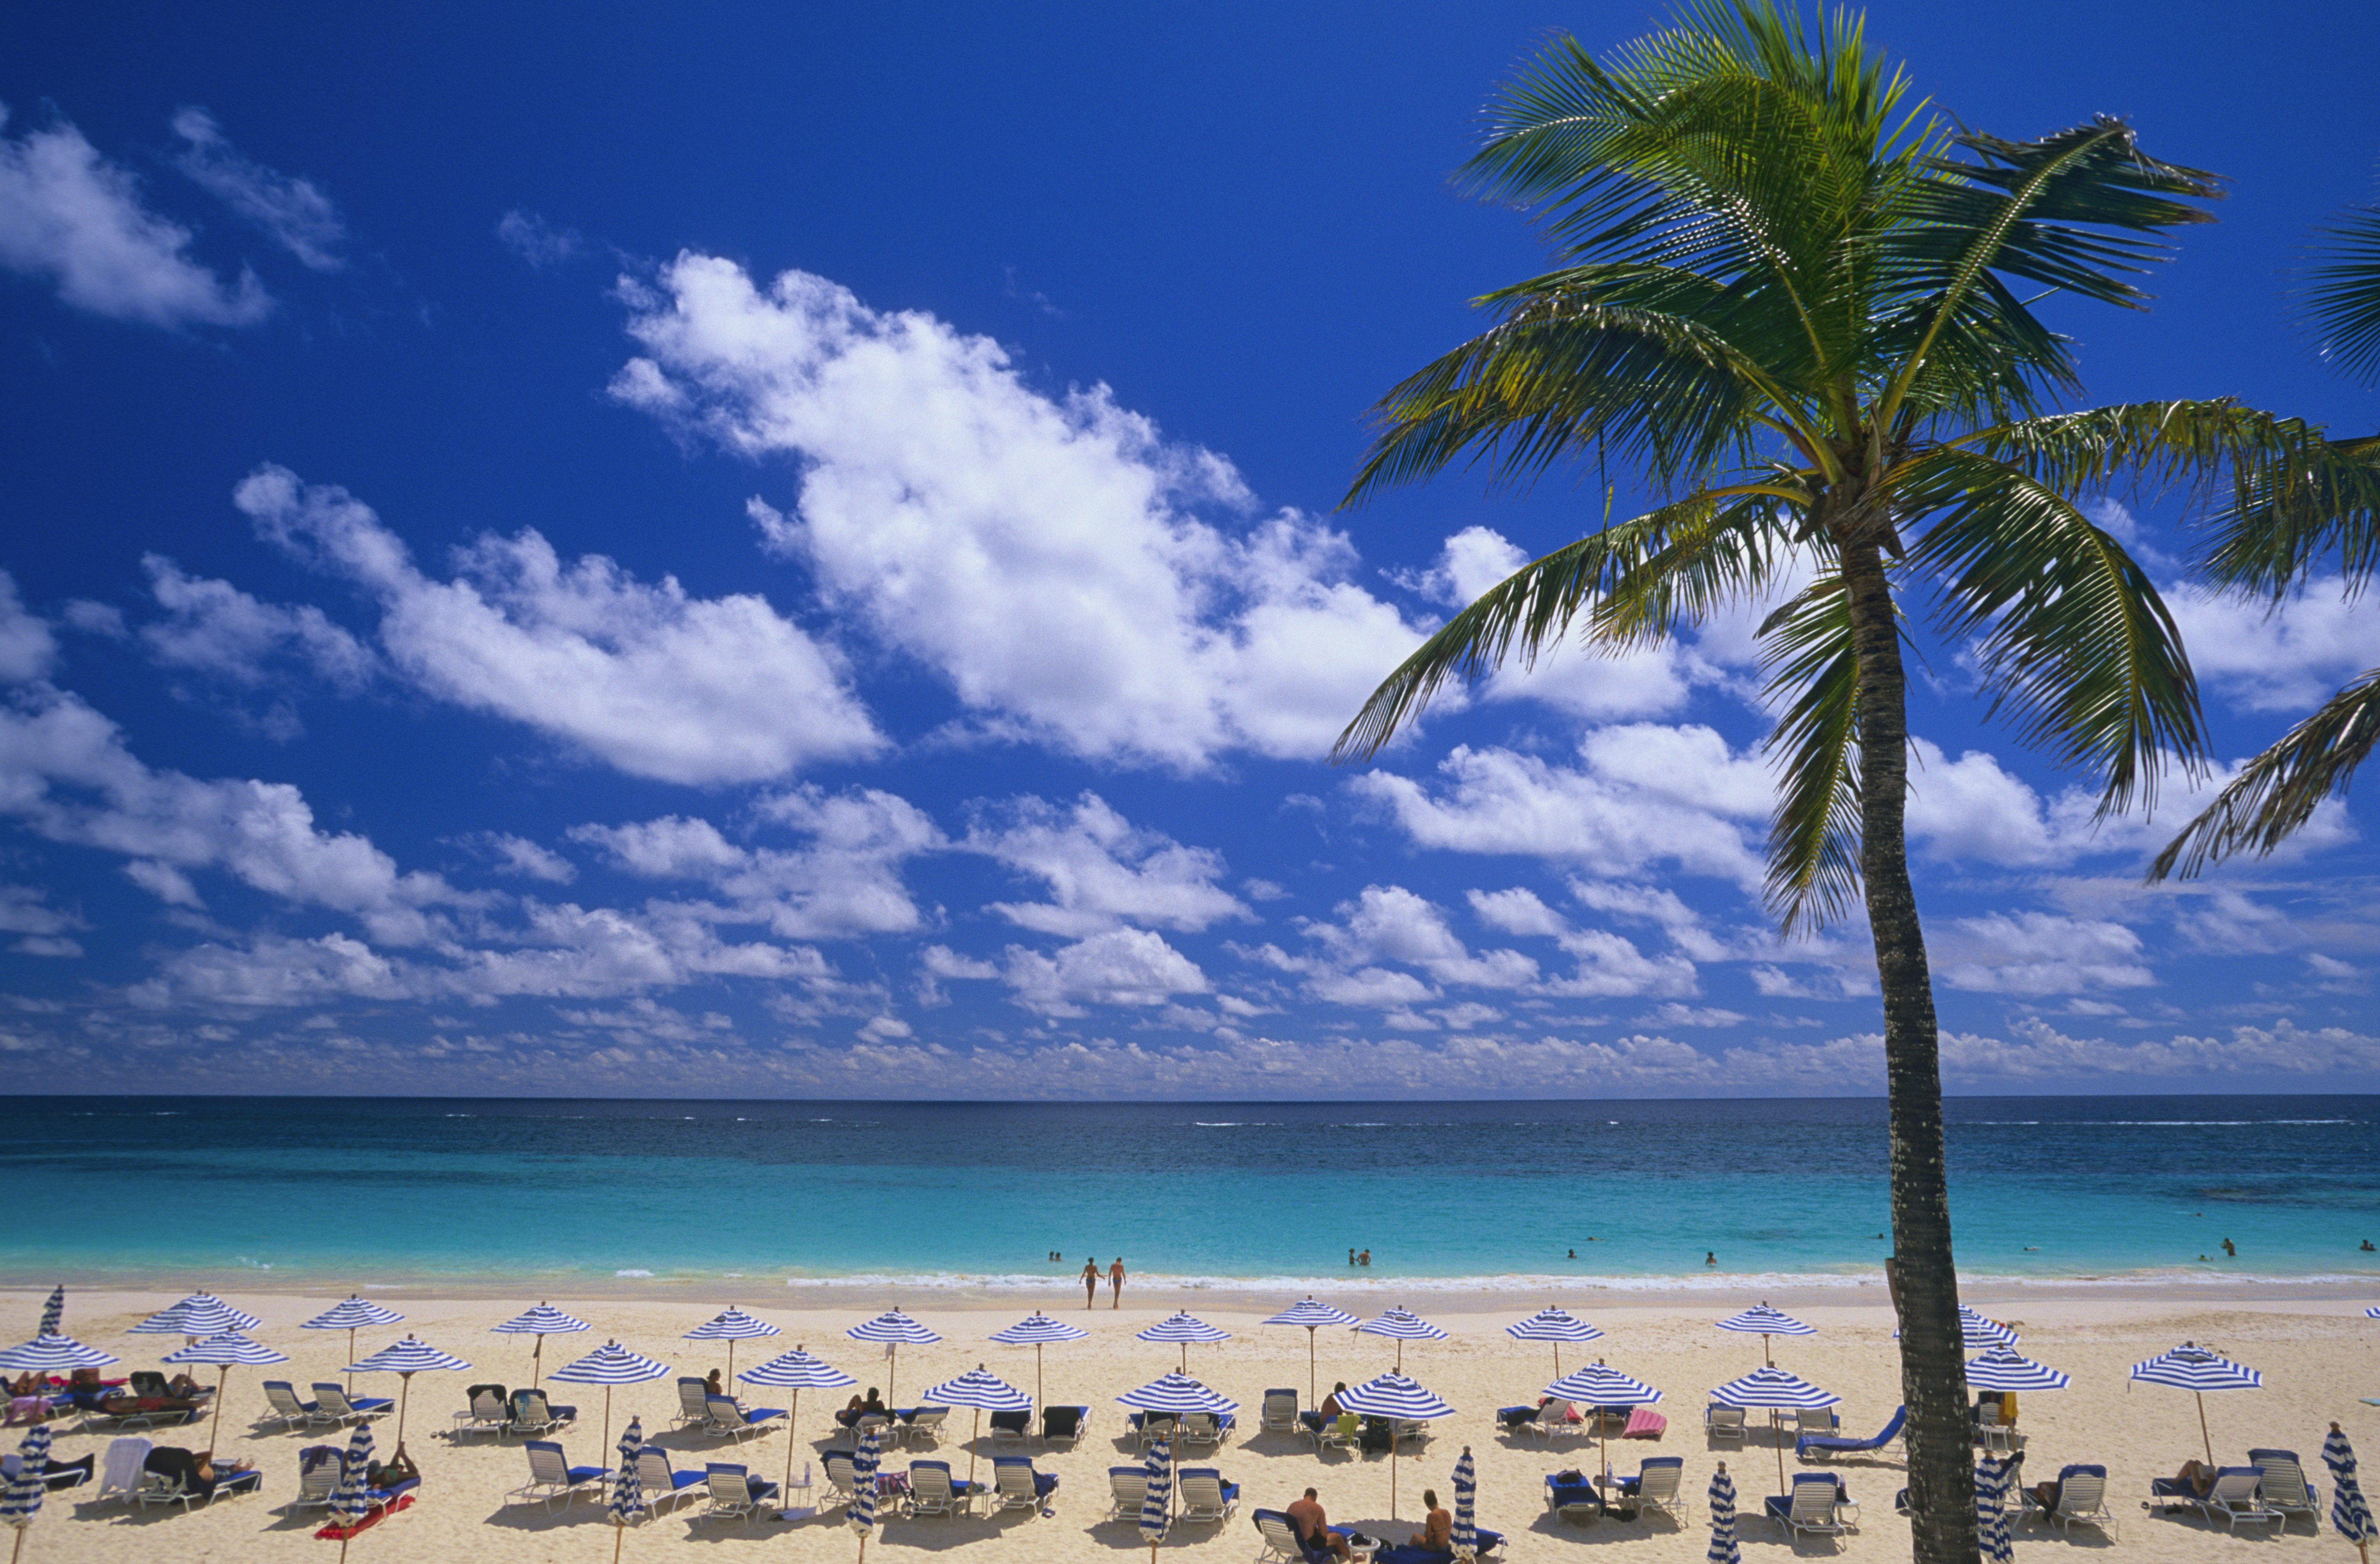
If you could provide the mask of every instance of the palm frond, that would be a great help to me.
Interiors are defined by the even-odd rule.
[[[2243,852],[2268,854],[2302,825],[2327,797],[2345,796],[2353,775],[2380,739],[2380,670],[2374,670],[2350,684],[2289,731],[2281,740],[2254,758],[2156,858],[2147,876],[2153,882],[2176,874],[2192,878],[2212,863]]]
[[[2318,350],[2325,362],[2343,374],[2367,385],[2380,380],[2380,205],[2350,205],[2320,232],[2318,263],[2307,270],[2306,305],[2310,323],[2319,336]]]
[[[1837,922],[1849,910],[1858,891],[1860,816],[1858,736],[1859,666],[1847,595],[1840,577],[1830,575],[1815,583],[1770,617],[1760,630],[1771,676],[1769,696],[1791,701],[1765,744],[1780,778],[1768,837],[1765,898],[1789,936]]]

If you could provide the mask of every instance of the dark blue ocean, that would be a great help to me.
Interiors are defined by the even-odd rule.
[[[0,1281],[32,1284],[189,1277],[332,1289],[401,1281],[597,1283],[621,1277],[903,1278],[904,1286],[1035,1284],[1120,1253],[1142,1278],[1223,1282],[1343,1277],[1349,1247],[1371,1250],[1371,1276],[1529,1288],[1547,1276],[1612,1284],[1840,1282],[1876,1275],[1887,1226],[1885,1107],[1877,1099],[1318,1105],[758,1103],[279,1098],[18,1098],[0,1158]],[[1958,1098],[1948,1105],[1958,1256],[1970,1277],[2355,1277],[2380,1275],[2360,1240],[2380,1237],[2380,1097]]]

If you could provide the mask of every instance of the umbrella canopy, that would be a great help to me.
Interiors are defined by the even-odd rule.
[[[1651,1405],[1661,1399],[1662,1392],[1599,1362],[1576,1370],[1547,1386],[1545,1395],[1596,1406]]]
[[[1706,1558],[1710,1564],[1740,1564],[1741,1557],[1736,1533],[1736,1492],[1724,1461],[1718,1464],[1706,1496],[1711,1534]]]
[[[0,1369],[12,1374],[57,1372],[87,1367],[103,1367],[121,1361],[113,1355],[87,1346],[67,1336],[46,1333],[20,1345],[0,1352]]]
[[[734,1374],[734,1345],[736,1340],[779,1336],[780,1328],[755,1318],[735,1306],[731,1305],[728,1309],[684,1336],[686,1340],[724,1340],[728,1342],[728,1373]]]
[[[2360,1490],[2355,1455],[2339,1424],[2333,1422],[2321,1455],[2334,1480],[2334,1502],[2331,1513],[2333,1525],[2344,1538],[2364,1550],[2372,1540],[2380,1540],[2380,1529]]]
[[[1476,1495],[1475,1463],[1470,1448],[1466,1445],[1453,1470],[1452,1480],[1454,1494],[1451,1546],[1459,1557],[1473,1557],[1476,1550],[1475,1498]]]
[[[62,1284],[55,1288],[44,1304],[37,1335],[63,1335],[63,1319],[65,1305],[65,1289]]]
[[[1957,1313],[1961,1325],[1962,1345],[1969,1350],[1979,1350],[1997,1346],[2012,1347],[2020,1338],[2018,1333],[2008,1325],[1987,1317],[1964,1303],[1958,1306]],[[1897,1328],[1892,1334],[1895,1340],[1900,1338],[1900,1333]]]
[[[2380,1306],[2371,1306],[2366,1309],[2365,1313],[2367,1317],[2380,1319]]]
[[[48,1423],[36,1424],[18,1448],[17,1473],[0,1490],[0,1523],[18,1528],[20,1543],[22,1530],[31,1524],[47,1494],[46,1470],[54,1434]]]
[[[1515,1339],[1549,1341],[1553,1344],[1555,1374],[1560,1375],[1560,1349],[1562,1342],[1584,1343],[1601,1338],[1604,1333],[1590,1324],[1572,1315],[1560,1307],[1550,1305],[1528,1317],[1507,1326],[1507,1334]]]
[[[992,1335],[988,1339],[999,1344],[1014,1346],[1032,1345],[1036,1350],[1036,1403],[1042,1403],[1041,1368],[1042,1348],[1049,1343],[1069,1341],[1084,1338],[1087,1333],[1081,1328],[1051,1318],[1038,1311],[1014,1326]]]
[[[871,1424],[861,1439],[853,1457],[853,1497],[846,1511],[847,1521],[860,1538],[860,1553],[863,1560],[867,1538],[875,1527],[878,1495],[877,1472],[880,1465],[880,1430]]]
[[[220,1366],[219,1382],[210,1422],[209,1455],[212,1453],[230,1365],[264,1366],[290,1362],[288,1356],[251,1340],[235,1330],[212,1335],[164,1356],[161,1361],[171,1365],[212,1364]]]
[[[1773,1356],[1769,1350],[1770,1338],[1776,1336],[1811,1336],[1816,1334],[1815,1328],[1771,1307],[1764,1302],[1716,1323],[1716,1328],[1737,1333],[1758,1334],[1764,1338],[1764,1359],[1773,1364]]]
[[[319,1330],[329,1329],[357,1330],[401,1322],[405,1316],[399,1313],[352,1294],[348,1299],[319,1315],[303,1323],[301,1328]]]
[[[1156,1546],[1165,1534],[1170,1525],[1172,1480],[1169,1441],[1160,1437],[1149,1449],[1145,1460],[1145,1482],[1143,1501],[1139,1520],[1139,1531],[1150,1546],[1154,1559]]]
[[[588,1323],[542,1302],[510,1320],[491,1328],[493,1334],[532,1334],[537,1338],[533,1357],[533,1387],[540,1377],[542,1340],[545,1335],[585,1331],[591,1328]]]
[[[1712,1399],[1721,1404],[1747,1408],[1785,1409],[1817,1408],[1840,1404],[1840,1398],[1774,1366],[1766,1366],[1712,1390]],[[1779,1489],[1785,1486],[1782,1459],[1785,1444],[1780,1440],[1778,1447]]]
[[[1261,1322],[1264,1326],[1301,1326],[1307,1329],[1309,1336],[1309,1402],[1316,1401],[1315,1331],[1321,1326],[1354,1326],[1358,1317],[1336,1307],[1322,1304],[1309,1297],[1288,1309]]]
[[[2195,1396],[2202,1427],[2202,1438],[2208,1462],[2212,1465],[2211,1438],[2205,1422],[2204,1393],[2262,1387],[2261,1374],[2187,1341],[2168,1352],[2132,1365],[2130,1379],[2192,1390]]]
[[[643,1442],[640,1420],[633,1418],[617,1448],[620,1460],[613,1479],[609,1509],[616,1527],[623,1528],[646,1511],[648,1507],[642,1496],[642,1485],[638,1458]],[[619,1539],[615,1538],[615,1559],[617,1556]]]
[[[1993,1347],[1967,1363],[1966,1377],[1969,1387],[1979,1390],[2032,1391],[2064,1389],[2071,1383],[2069,1375],[2018,1354],[2011,1348],[2002,1345]]]
[[[1354,1332],[1391,1338],[1399,1341],[1397,1365],[1401,1371],[1402,1342],[1409,1340],[1441,1340],[1447,1338],[1447,1332],[1401,1307],[1392,1307],[1376,1317],[1354,1326]]]
[[[1159,1379],[1114,1399],[1121,1404],[1146,1411],[1181,1413],[1193,1412],[1236,1413],[1238,1403],[1205,1387],[1196,1380],[1180,1373],[1169,1373]]]
[[[262,1324],[260,1317],[232,1307],[211,1294],[200,1293],[191,1295],[129,1329],[132,1334],[164,1334],[198,1338],[255,1329]]]
[[[468,1370],[472,1364],[408,1337],[359,1362],[348,1364],[347,1373],[395,1372],[402,1376],[396,1449],[404,1450],[404,1426],[411,1376],[418,1372]]]
[[[1430,1420],[1451,1415],[1454,1409],[1400,1372],[1390,1372],[1337,1394],[1342,1409],[1361,1415],[1400,1420]],[[1391,1516],[1396,1512],[1397,1475],[1396,1432],[1392,1422],[1390,1435],[1391,1473]]]
[[[785,1485],[789,1488],[794,1438],[793,1432],[798,1422],[798,1395],[803,1388],[840,1388],[857,1383],[853,1377],[807,1352],[806,1348],[799,1347],[736,1375],[743,1382],[793,1390],[792,1404],[788,1411],[788,1434]]]
[[[1196,1318],[1185,1312],[1177,1311],[1174,1314],[1135,1334],[1137,1339],[1152,1342],[1168,1342],[1180,1344],[1182,1369],[1186,1373],[1186,1345],[1191,1342],[1212,1343],[1229,1339],[1230,1334]]]
[[[1987,1456],[1977,1464],[1973,1484],[1978,1526],[1979,1558],[1985,1564],[2013,1564],[2014,1558],[2006,1506],[2008,1492],[2008,1468],[1997,1459]]]
[[[902,1344],[922,1345],[937,1343],[942,1339],[939,1335],[895,1308],[845,1332],[850,1338],[885,1344],[892,1367],[888,1369],[886,1397],[891,1399],[894,1376],[897,1373],[897,1349]]]
[[[974,1411],[976,1429],[979,1435],[981,1411],[1030,1411],[1034,1401],[978,1364],[978,1368],[935,1387],[924,1394],[929,1402],[968,1407]],[[973,1481],[975,1467],[974,1435],[969,1441],[969,1483]]]
[[[670,1367],[613,1341],[554,1372],[557,1382],[602,1386],[606,1391],[603,1443],[609,1443],[609,1420],[613,1387],[646,1382],[669,1375]]]

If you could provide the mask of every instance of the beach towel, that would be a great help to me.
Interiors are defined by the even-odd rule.
[[[45,1419],[50,1410],[50,1399],[43,1396],[26,1396],[11,1398],[6,1420],[6,1424],[12,1426],[38,1423]]]
[[[417,1495],[410,1490],[418,1486],[419,1478],[399,1484],[394,1490],[370,1490],[370,1505],[363,1518],[351,1525],[335,1522],[324,1525],[313,1534],[319,1540],[347,1540],[389,1516],[408,1509],[416,1502]]]
[[[152,1445],[147,1438],[123,1436],[112,1440],[104,1454],[100,1495],[103,1497],[119,1492],[128,1495],[140,1483]]]
[[[1659,1439],[1666,1431],[1667,1418],[1644,1407],[1636,1407],[1630,1411],[1625,1426],[1621,1436],[1622,1439]]]

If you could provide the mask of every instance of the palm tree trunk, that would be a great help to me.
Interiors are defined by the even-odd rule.
[[[1979,1558],[1972,1448],[1947,1191],[1936,1017],[1925,941],[1908,871],[1905,829],[1908,743],[1904,677],[1894,605],[1877,546],[1863,543],[1841,551],[1859,668],[1863,886],[1875,946],[1885,1018],[1890,1159],[1890,1200],[1900,1339],[1914,1564],[1973,1564]]]

